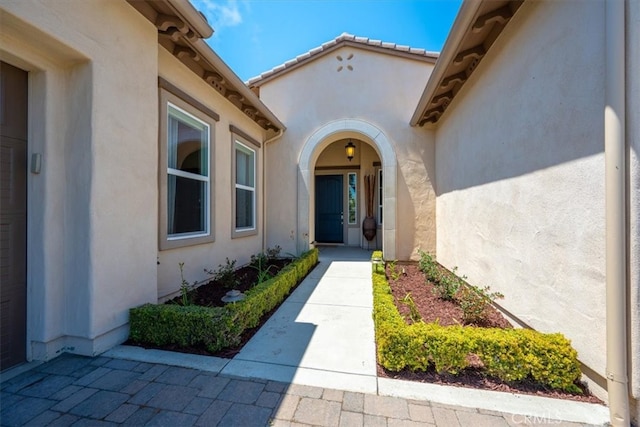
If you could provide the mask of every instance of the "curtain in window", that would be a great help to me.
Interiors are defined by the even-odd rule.
[[[168,112],[167,147],[167,164],[168,168],[176,168],[177,163],[178,143],[178,137],[179,123],[177,119],[171,115],[171,111]],[[175,216],[176,194],[176,178],[173,174],[168,174],[167,191],[167,233],[172,235],[175,231]]]

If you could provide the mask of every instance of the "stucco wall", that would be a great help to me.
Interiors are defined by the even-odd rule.
[[[358,119],[372,124],[381,130],[390,141],[397,157],[397,210],[396,259],[409,259],[418,247],[435,249],[435,194],[432,187],[434,176],[434,153],[432,132],[422,129],[409,127],[408,122],[420,95],[420,88],[426,84],[433,65],[422,62],[373,52],[349,46],[345,46],[265,83],[260,88],[260,98],[288,127],[283,137],[269,144],[267,148],[267,182],[268,188],[267,219],[269,224],[267,240],[270,245],[279,244],[289,251],[296,251],[299,240],[308,242],[309,236],[303,236],[304,225],[298,223],[297,214],[300,201],[296,200],[298,176],[298,164],[303,147],[313,133],[326,124],[339,119]],[[331,141],[350,137],[361,140],[373,146],[374,142],[355,132],[337,132],[331,136]],[[339,54],[343,61],[336,59]],[[341,64],[342,70],[336,71]]]
[[[629,180],[627,184],[627,192],[629,196],[629,225],[630,235],[628,248],[629,252],[629,276],[628,281],[630,286],[629,297],[630,314],[628,315],[630,328],[630,368],[631,390],[635,398],[632,402],[632,414],[636,424],[640,421],[640,349],[640,296],[640,79],[637,72],[640,68],[640,2],[629,1],[627,5],[627,34],[626,39],[627,47],[626,70],[627,88],[626,92],[627,98],[626,109],[627,141],[629,145],[628,156]]]
[[[162,298],[179,290],[181,282],[178,262],[184,262],[184,275],[186,280],[191,283],[205,279],[204,269],[216,269],[220,264],[224,264],[227,257],[231,260],[237,260],[236,267],[247,263],[251,255],[262,251],[264,217],[262,211],[262,193],[263,183],[262,172],[263,150],[251,145],[251,149],[256,149],[257,215],[258,234],[239,238],[232,238],[233,217],[232,198],[235,182],[231,170],[234,141],[228,125],[234,125],[259,142],[264,141],[264,130],[218,93],[209,85],[159,45],[158,50],[159,75],[207,107],[219,114],[220,120],[215,123],[212,136],[213,152],[213,173],[215,198],[213,209],[215,242],[176,249],[166,250],[158,252],[158,297]]]
[[[448,109],[436,132],[437,208],[437,259],[448,267],[458,266],[460,273],[468,276],[471,283],[490,286],[506,296],[499,304],[532,327],[545,332],[560,331],[572,340],[582,362],[603,377],[605,368],[604,181],[603,141],[604,77],[604,3],[539,1],[524,4]]]
[[[127,308],[154,299],[156,286],[156,182],[157,96],[156,29],[125,2],[99,1],[47,2],[49,1],[0,2],[4,12],[2,18],[3,58],[30,72],[28,152],[43,154],[42,174],[28,176],[29,206],[28,229],[28,358],[47,359],[65,350],[88,354],[99,352],[126,338]]]

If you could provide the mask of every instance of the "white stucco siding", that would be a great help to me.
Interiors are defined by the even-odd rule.
[[[232,167],[234,143],[229,126],[234,125],[260,143],[265,139],[264,130],[217,92],[207,83],[175,58],[163,47],[157,46],[160,76],[219,115],[221,119],[215,123],[211,134],[213,153],[212,174],[214,189],[214,199],[212,208],[215,242],[168,250],[157,251],[157,243],[153,254],[158,256],[158,281],[157,296],[161,298],[178,291],[181,283],[179,267],[179,262],[184,262],[184,277],[190,283],[206,279],[204,268],[216,270],[220,264],[225,264],[227,256],[230,260],[237,260],[237,267],[249,262],[250,256],[262,251],[264,223],[262,208],[262,199],[263,177],[262,173],[263,149],[250,145],[250,148],[256,150],[256,188],[257,202],[256,206],[257,234],[238,238],[232,238],[232,228],[235,222],[232,205],[232,196],[235,189],[235,179],[232,175]],[[156,202],[154,215],[158,215]]]
[[[85,6],[98,16],[90,20],[106,22],[97,27],[91,52],[100,52],[92,62],[93,90],[91,95],[93,144],[91,151],[91,165],[92,185],[90,192],[92,275],[93,285],[91,315],[94,322],[89,336],[93,338],[128,322],[128,308],[153,300],[156,280],[157,209],[157,131],[158,127],[157,102],[157,29],[126,3],[118,7],[107,1],[110,7],[101,8],[94,5]],[[111,26],[115,22],[121,23],[123,30],[114,31]]]
[[[13,14],[2,11],[0,30],[0,54],[3,60],[29,71],[29,97],[33,102],[29,102],[29,152],[43,154],[42,169],[40,175],[27,175],[28,210],[27,249],[27,341],[41,343],[50,342],[64,335],[68,322],[65,292],[65,279],[69,274],[65,259],[66,248],[65,223],[67,158],[65,153],[67,125],[71,102],[67,94],[69,75],[67,71],[76,63],[86,61],[85,57],[67,46],[49,39],[42,41],[42,35],[35,28]],[[46,356],[47,349],[34,349],[27,344],[27,358]]]
[[[630,322],[630,341],[631,369],[630,374],[632,395],[636,398],[632,401],[632,414],[636,424],[640,419],[640,354],[640,79],[637,71],[640,67],[640,2],[627,2],[626,66],[627,93],[626,112],[627,142],[629,146],[628,155],[629,178],[627,192],[629,196],[629,276],[628,281],[630,288],[629,294]]]
[[[156,159],[157,121],[157,61],[156,56],[157,30],[127,3],[106,1],[78,1],[56,2],[38,1],[2,2],[4,37],[13,39],[16,45],[6,45],[9,60],[30,72],[30,113],[28,150],[43,155],[42,174],[29,174],[28,299],[28,358],[48,359],[66,350],[93,355],[125,339],[129,307],[154,299],[156,286],[155,250],[156,246],[156,164],[148,159]]]
[[[343,119],[356,119],[370,123],[381,130],[392,145],[397,157],[397,203],[396,258],[407,259],[414,255],[416,247],[435,248],[435,226],[434,222],[435,196],[432,184],[434,178],[433,161],[434,154],[432,132],[423,129],[410,127],[408,122],[420,95],[419,88],[425,85],[433,66],[427,63],[348,46],[344,46],[269,81],[260,87],[260,98],[288,126],[284,136],[267,147],[268,216],[268,243],[286,245],[286,251],[296,251],[298,242],[308,242],[309,236],[304,235],[305,226],[298,223],[297,214],[300,201],[296,200],[298,176],[297,166],[303,147],[313,133],[329,123]],[[352,137],[376,145],[357,131],[344,132],[334,134],[335,140]],[[372,164],[362,164],[361,174],[373,170]]]
[[[577,3],[548,1],[524,4],[441,119],[436,135],[437,205],[437,256],[439,261],[450,268],[455,266],[476,285],[488,285],[506,295],[500,304],[528,325],[545,332],[560,331],[573,341],[582,362],[603,376],[605,367],[604,184],[603,136],[604,80],[604,4],[600,2]]]

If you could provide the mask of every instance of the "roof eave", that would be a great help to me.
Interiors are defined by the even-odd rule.
[[[237,90],[240,95],[252,105],[279,130],[286,131],[286,127],[264,103],[259,98],[207,44],[202,40],[198,40],[192,43],[195,50],[214,68]]]
[[[241,80],[204,41],[202,35],[210,35],[213,31],[208,25],[204,17],[186,0],[127,0],[135,9],[149,20],[158,29],[158,43],[185,65],[199,77],[207,82],[210,86],[261,127],[267,131],[279,132],[287,129],[284,125]]]
[[[420,99],[409,122],[411,126],[427,126],[431,128],[435,127],[464,85],[470,78],[483,58],[487,55],[493,44],[504,30],[525,0],[465,0],[455,21],[438,60]]]
[[[174,24],[182,25],[181,30],[183,33],[193,38],[208,38],[213,34],[214,30],[208,23],[205,17],[187,0],[126,0],[128,3],[155,25],[159,27],[163,25],[162,21],[171,18],[175,21],[176,17],[180,23],[174,22]],[[172,16],[164,14],[168,11]]]
[[[209,24],[204,15],[193,6],[189,0],[168,0],[167,3],[177,14],[187,22],[188,22],[195,32],[202,38],[206,39],[212,36],[214,29]]]
[[[417,126],[427,106],[439,85],[450,63],[458,52],[461,43],[468,28],[471,24],[481,4],[481,1],[473,0],[465,0],[460,9],[434,68],[416,108],[410,122],[410,126]]]

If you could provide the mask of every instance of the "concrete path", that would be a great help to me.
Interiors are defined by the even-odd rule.
[[[374,339],[371,313],[370,252],[340,248],[324,248],[317,267],[233,360],[123,346],[119,346],[97,358],[63,355],[45,364],[29,364],[1,374],[0,426],[108,426],[112,425],[203,426],[486,426],[553,425],[571,427],[607,424],[608,410],[603,406],[530,396],[399,381],[376,377]]]
[[[320,263],[281,306],[233,360],[222,369],[222,374],[247,376],[324,387],[336,387],[346,390],[364,392],[375,392],[377,387],[374,329],[372,315],[372,305],[370,252],[347,248],[322,248],[320,252]]]

